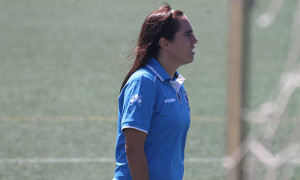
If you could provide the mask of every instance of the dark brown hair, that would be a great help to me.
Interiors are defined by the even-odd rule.
[[[176,18],[183,15],[183,12],[179,10],[172,10],[169,4],[165,3],[165,4],[149,14],[143,23],[138,39],[136,48],[133,49],[127,59],[127,60],[135,58],[135,60],[131,68],[125,77],[120,90],[121,91],[132,74],[139,69],[145,65],[150,57],[158,58],[157,57],[160,49],[159,45],[159,41],[162,37],[168,39],[166,40],[173,41],[175,33],[179,30],[179,24]]]

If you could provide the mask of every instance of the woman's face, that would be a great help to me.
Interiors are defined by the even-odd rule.
[[[183,16],[178,17],[179,26],[179,30],[178,31],[175,35],[173,40],[168,43],[172,46],[171,47],[170,54],[175,63],[179,66],[192,62],[194,59],[194,54],[195,54],[194,50],[194,46],[198,41],[194,35],[193,30],[189,21],[187,17],[183,15]]]

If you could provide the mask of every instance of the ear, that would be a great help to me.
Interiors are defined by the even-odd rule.
[[[163,38],[160,38],[159,43],[160,48],[163,50],[168,51],[169,49],[169,41],[165,38],[161,37]]]

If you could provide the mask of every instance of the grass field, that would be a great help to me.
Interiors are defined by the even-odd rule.
[[[113,175],[117,116],[117,101],[120,84],[131,63],[120,64],[134,46],[141,25],[145,17],[155,8],[158,1],[134,0],[69,0],[38,0],[25,0],[0,0],[0,176],[0,180],[39,179],[111,179]],[[191,0],[187,1],[173,0],[169,2],[174,9],[182,9],[190,19],[199,42],[196,46],[196,55],[193,63],[180,68],[180,72],[186,79],[185,86],[189,95],[192,119],[186,147],[185,180],[196,179],[222,179],[224,173],[220,161],[225,154],[225,130],[227,67],[228,1],[206,0]],[[247,93],[249,109],[254,110],[270,96],[277,84],[285,63],[289,42],[293,12],[297,0],[287,0],[271,28],[261,29],[256,26],[255,19],[265,10],[269,1],[258,1],[252,10],[250,28],[250,56]],[[289,112],[293,116],[296,111],[298,96],[292,100]],[[300,179],[300,171],[298,166],[293,179]]]
[[[70,119],[52,120],[51,121],[42,119],[30,120],[7,120],[1,121],[0,135],[1,144],[0,165],[1,179],[104,179],[110,179],[112,178],[115,165],[113,160],[114,156],[115,140],[115,130],[116,124],[113,119],[101,120],[74,120]],[[198,120],[193,120],[186,151],[186,179],[192,179],[201,173],[203,178],[204,176],[216,179],[220,179],[222,175],[222,169],[219,160],[215,159],[222,157],[223,153],[224,139],[219,138],[223,135],[223,130],[222,123],[218,122],[210,122]],[[105,160],[96,162],[84,162],[83,158],[89,158],[94,159],[101,158]],[[64,162],[56,162],[60,160],[52,162],[49,159],[42,162],[44,158],[57,158]],[[7,159],[18,161],[20,163],[12,162],[1,162]],[[80,159],[76,162],[67,162],[75,158]],[[199,136],[210,136],[210,138],[199,138]],[[201,158],[200,162],[194,158]],[[32,158],[34,162],[27,160]]]

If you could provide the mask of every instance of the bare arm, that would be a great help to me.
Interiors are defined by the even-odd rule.
[[[130,172],[133,180],[149,180],[148,164],[147,161],[144,149],[144,145],[146,138],[147,134],[141,131],[134,129],[129,128],[124,130],[125,136],[125,147],[127,158],[129,165]]]

